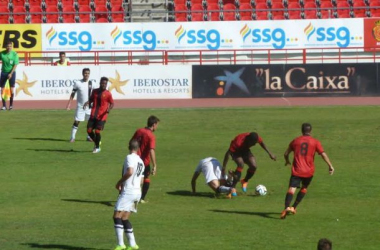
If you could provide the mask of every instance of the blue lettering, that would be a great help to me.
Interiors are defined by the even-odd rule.
[[[350,43],[350,30],[345,27],[340,27],[336,32],[337,37],[340,41],[337,42],[337,45],[340,47],[347,47]],[[343,41],[344,43],[341,42]]]
[[[134,39],[133,44],[141,44],[142,40],[141,35],[141,31],[136,31],[133,33],[133,37]]]
[[[67,40],[66,35],[68,33],[64,32],[60,32],[58,35],[59,40],[58,44],[61,45],[65,45],[67,44]]]
[[[327,41],[331,41],[335,40],[335,29],[332,27],[328,28],[327,29],[327,33],[326,31],[327,37]]]
[[[253,29],[252,33],[253,39],[252,37],[252,42],[256,43],[261,41],[260,30],[261,29]]]
[[[143,42],[148,45],[144,45],[143,48],[146,50],[154,50],[156,47],[157,42],[156,38],[156,34],[152,31],[147,31],[143,33]],[[149,45],[151,46],[146,46]]]
[[[263,42],[270,42],[271,40],[271,38],[270,29],[267,28],[262,30],[264,31],[262,32],[263,36]]]
[[[130,45],[132,43],[132,39],[130,35],[131,35],[131,31],[125,31],[123,34],[123,39],[124,37],[123,44],[128,45]]]
[[[205,43],[206,41],[205,30],[201,29],[203,30],[199,30],[197,33],[198,38],[197,42],[201,44]]]
[[[187,34],[188,38],[189,38],[188,43],[190,44],[194,44],[196,42],[195,31],[196,30],[189,30]]]

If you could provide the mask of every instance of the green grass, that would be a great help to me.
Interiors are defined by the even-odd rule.
[[[157,147],[158,175],[152,178],[151,188],[147,198],[150,202],[139,206],[138,213],[131,216],[137,242],[142,250],[245,249],[289,249],[296,250],[315,249],[319,238],[326,237],[332,239],[335,250],[380,250],[380,170],[380,111],[378,107],[300,107],[293,108],[177,109],[137,110],[121,109],[112,111],[102,136],[102,153],[95,155],[91,154],[92,144],[85,141],[85,124],[80,125],[76,144],[68,143],[73,117],[72,112],[61,111],[21,110],[0,113],[0,250],[23,249],[91,249],[95,250],[112,249],[115,244],[112,215],[117,192],[114,187],[120,175],[123,160],[127,152],[127,142],[136,129],[145,125],[146,118],[153,113],[162,120],[156,133]],[[274,163],[261,148],[256,146],[252,150],[256,156],[259,168],[249,185],[249,192],[231,200],[213,198],[211,190],[205,185],[203,175],[198,179],[197,188],[200,195],[190,196],[190,179],[199,160],[212,155],[222,160],[231,140],[240,132],[257,131],[278,160]],[[337,172],[329,177],[327,165],[316,155],[316,173],[307,195],[299,207],[297,215],[280,220],[290,172],[290,168],[284,166],[283,153],[291,140],[300,134],[300,124],[306,121],[313,123],[313,135],[320,139]],[[268,194],[263,197],[254,196],[253,188],[258,184],[264,184],[268,189]],[[228,168],[235,168],[231,160]]]

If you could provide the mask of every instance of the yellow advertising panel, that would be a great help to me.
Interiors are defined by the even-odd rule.
[[[41,24],[2,24],[0,27],[0,49],[4,50],[6,45],[5,44],[6,42],[11,41],[15,50],[19,53],[19,57],[24,57],[24,53],[19,52],[25,52],[42,51],[41,40]],[[34,57],[41,57],[41,53],[32,53],[31,56]]]

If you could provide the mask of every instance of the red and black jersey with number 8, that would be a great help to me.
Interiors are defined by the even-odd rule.
[[[294,152],[294,156],[292,168],[292,175],[305,178],[313,177],[315,171],[314,160],[315,153],[322,154],[324,151],[322,146],[320,142],[316,139],[312,137],[307,135],[303,135],[294,139],[289,146]]]

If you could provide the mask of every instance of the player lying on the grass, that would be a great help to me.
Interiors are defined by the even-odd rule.
[[[308,123],[302,123],[302,135],[294,139],[289,145],[284,154],[285,162],[285,166],[291,164],[289,160],[289,154],[294,151],[294,157],[292,167],[292,172],[289,183],[289,187],[285,199],[285,208],[281,214],[281,219],[285,219],[287,214],[295,214],[298,205],[306,195],[307,189],[311,182],[315,171],[314,158],[316,151],[328,165],[330,175],[334,174],[334,169],[326,153],[325,153],[321,144],[317,139],[311,137],[312,126]],[[289,207],[296,189],[299,188],[302,182],[302,187],[298,193],[295,201],[292,207]]]
[[[136,154],[139,148],[139,144],[137,140],[130,140],[129,145],[130,154],[125,159],[123,166],[123,175],[116,185],[116,189],[119,190],[119,195],[118,200],[115,206],[113,218],[114,220],[114,226],[118,244],[115,250],[121,250],[128,249],[126,250],[140,249],[136,243],[132,226],[129,220],[130,214],[137,212],[137,205],[141,197],[141,187],[143,180],[144,165],[142,159]],[[124,231],[129,241],[129,247],[127,248],[124,243]]]
[[[217,194],[227,194],[228,199],[232,196],[237,196],[235,188],[226,186],[226,181],[223,175],[222,176],[221,166],[220,162],[216,159],[212,157],[207,157],[209,158],[202,159],[199,163],[192,178],[191,182],[192,190],[193,194],[196,194],[196,181],[200,174],[202,172],[205,177],[206,182],[211,189]]]
[[[237,165],[237,167],[234,173],[235,177],[234,180],[235,182],[233,188],[240,179],[244,164],[247,164],[249,168],[248,169],[245,178],[241,180],[242,188],[243,192],[246,192],[247,190],[248,181],[252,178],[256,171],[257,167],[256,160],[249,148],[253,146],[257,143],[267,152],[269,156],[272,160],[276,160],[276,156],[271,153],[268,149],[264,143],[262,138],[255,132],[249,133],[243,133],[238,135],[231,141],[230,146],[225,155],[223,163],[223,169],[222,173],[224,174],[230,155]]]

